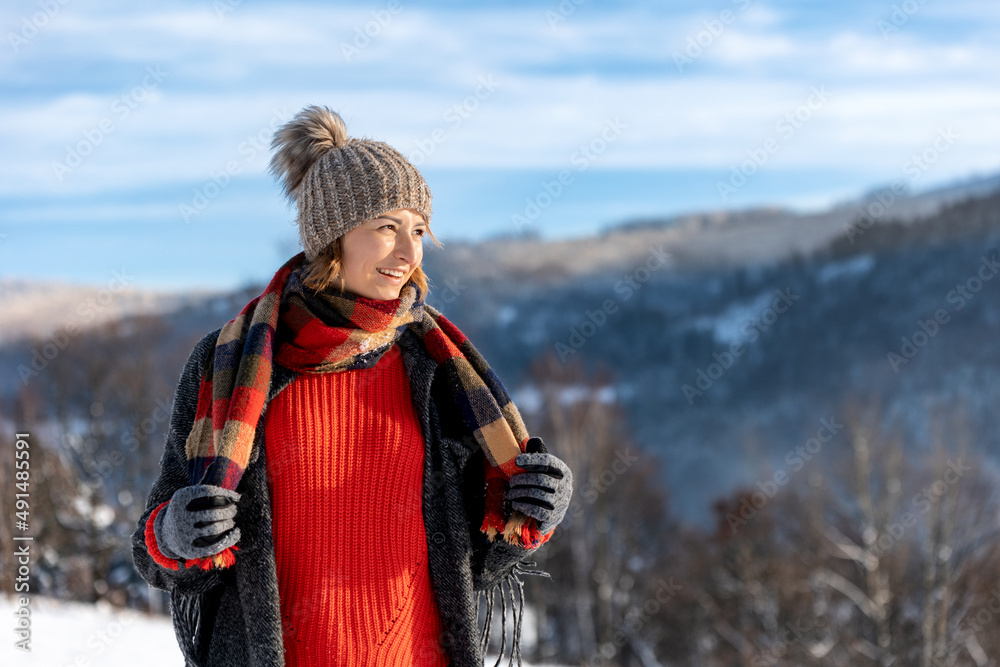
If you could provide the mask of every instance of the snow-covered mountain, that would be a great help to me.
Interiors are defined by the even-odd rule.
[[[941,208],[1000,188],[1000,174],[978,177],[921,192],[892,193],[890,183],[823,212],[802,214],[776,206],[737,211],[708,211],[661,218],[627,221],[605,229],[597,236],[563,240],[544,241],[534,237],[499,237],[480,242],[448,242],[443,250],[428,246],[424,263],[436,286],[446,290],[449,279],[504,280],[527,286],[551,286],[585,278],[611,274],[635,265],[656,250],[669,256],[664,272],[731,268],[753,264],[766,264],[819,250],[842,235],[873,202],[892,201],[874,220],[875,224],[896,221],[907,222],[936,214]],[[1,345],[27,335],[46,336],[60,327],[75,325],[82,328],[135,315],[168,312],[188,308],[207,308],[231,318],[240,308],[228,297],[253,298],[253,288],[235,295],[214,290],[175,292],[138,288],[127,275],[115,275],[104,285],[82,285],[60,282],[41,282],[10,278],[0,279]]]
[[[74,327],[81,330],[132,316],[168,312],[221,295],[210,291],[178,293],[136,288],[127,274],[118,274],[103,286],[81,285],[56,281],[46,282],[8,278],[0,279],[0,309],[3,325],[0,329],[0,345],[28,336],[47,337],[61,328]]]
[[[999,388],[992,379],[1000,366],[1000,352],[995,343],[1000,327],[1000,280],[992,280],[990,259],[1000,240],[1000,194],[995,176],[917,195],[899,195],[886,214],[867,225],[855,226],[851,213],[878,194],[819,216],[766,210],[702,217],[698,223],[624,227],[594,238],[557,242],[528,239],[500,239],[427,252],[424,265],[433,282],[429,301],[469,334],[528,412],[533,402],[527,368],[536,356],[550,352],[562,361],[581,360],[590,371],[603,363],[615,371],[618,385],[607,390],[625,405],[637,442],[667,459],[663,468],[678,510],[688,518],[705,518],[713,499],[736,484],[752,482],[758,466],[779,459],[850,397],[881,400],[886,420],[897,420],[914,442],[925,446],[932,427],[929,408],[966,411],[970,430],[984,449],[1000,453]],[[133,299],[131,314],[164,308],[156,334],[129,338],[128,327],[115,332],[114,348],[135,347],[136,362],[150,367],[149,407],[123,408],[118,418],[127,422],[137,410],[154,410],[154,399],[169,400],[182,362],[198,337],[230,320],[263,285],[232,293]],[[28,330],[31,319],[52,322],[73,303],[72,291],[36,319],[17,290],[0,291],[0,309],[23,317],[5,316],[5,331]],[[39,348],[37,342],[8,342],[0,345],[0,406],[20,389],[17,368]],[[70,348],[57,362],[87,368],[97,378],[105,369],[92,366],[93,356],[108,346],[97,339]],[[890,356],[908,354],[923,325],[941,309],[948,318],[913,356],[893,365]],[[81,424],[89,421],[93,388],[71,381]],[[58,378],[49,373],[40,378],[41,408],[53,403],[46,392],[65,400],[65,390],[44,385]],[[143,487],[159,453],[154,446],[135,485]],[[744,351],[729,359],[734,343]]]

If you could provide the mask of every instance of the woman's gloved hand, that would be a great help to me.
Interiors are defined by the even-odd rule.
[[[518,455],[515,459],[515,463],[527,472],[512,475],[507,497],[513,509],[533,518],[538,522],[540,532],[545,536],[561,522],[569,506],[573,484],[573,477],[570,469],[560,458],[548,453],[541,453],[542,441],[537,437],[531,437],[526,444],[526,452]]]
[[[167,558],[182,559],[195,559],[214,555],[237,543],[240,538],[240,531],[235,525],[236,505],[242,494],[215,485],[197,485],[179,488],[174,494],[169,504],[157,514],[154,524],[154,531],[159,549]]]

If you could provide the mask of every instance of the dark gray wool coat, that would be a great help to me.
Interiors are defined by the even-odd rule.
[[[149,494],[145,510],[131,539],[135,568],[151,586],[169,592],[174,628],[188,667],[276,667],[284,665],[282,630],[271,521],[270,492],[266,475],[263,411],[249,461],[237,490],[241,494],[235,523],[242,531],[234,566],[223,570],[169,570],[153,562],[145,546],[144,529],[152,510],[189,482],[184,448],[196,411],[201,367],[219,335],[219,329],[203,337],[192,351],[179,380],[159,475]],[[506,636],[506,592],[510,597],[514,635],[513,652],[520,662],[519,641],[524,587],[519,574],[549,575],[524,568],[532,551],[498,540],[490,543],[478,528],[483,514],[483,453],[446,397],[442,374],[435,374],[436,365],[415,333],[407,330],[396,342],[407,369],[414,405],[422,425],[425,443],[422,510],[426,530],[431,580],[444,629],[441,640],[453,667],[482,666],[484,659],[483,639],[487,640],[495,593],[499,591],[503,609],[502,634]],[[271,386],[263,408],[294,379],[296,372],[273,364]],[[484,595],[487,607],[482,629],[478,621],[479,601]],[[518,594],[516,619],[513,614],[516,588]]]

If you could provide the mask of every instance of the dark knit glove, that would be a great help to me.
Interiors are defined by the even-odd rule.
[[[561,522],[569,506],[572,493],[573,479],[571,470],[560,458],[548,453],[541,453],[541,438],[534,437],[529,439],[526,445],[526,453],[519,454],[515,459],[515,463],[527,472],[512,475],[507,497],[512,508],[536,519],[539,525],[539,531],[545,536]]]
[[[170,502],[157,514],[154,524],[155,535],[160,552],[169,558],[180,559],[195,559],[214,555],[237,543],[240,538],[240,529],[236,528],[234,519],[241,494],[234,491],[211,485],[196,485],[179,488],[173,495]]]

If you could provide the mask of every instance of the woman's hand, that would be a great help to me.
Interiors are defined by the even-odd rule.
[[[571,470],[560,458],[548,453],[540,453],[541,438],[532,437],[526,445],[526,452],[515,457],[515,463],[527,472],[512,475],[507,497],[513,509],[533,518],[538,522],[540,532],[545,535],[555,528],[562,520],[568,508],[572,492],[573,478]]]
[[[237,543],[240,538],[240,529],[235,527],[236,504],[242,495],[237,492],[212,485],[197,485],[180,488],[174,493],[169,504],[155,517],[154,528],[158,547],[163,555],[177,559],[194,559],[214,555]]]

